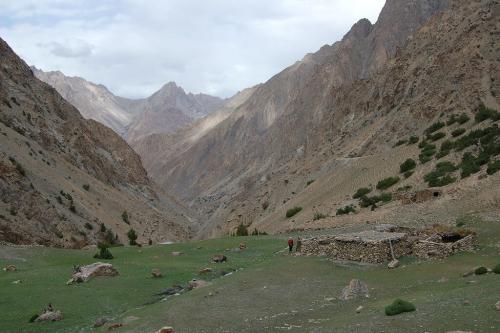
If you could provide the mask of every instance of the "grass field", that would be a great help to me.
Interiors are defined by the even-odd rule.
[[[472,253],[462,253],[442,261],[418,261],[412,258],[403,258],[401,268],[389,270],[382,266],[366,266],[351,264],[335,264],[323,258],[288,256],[286,252],[279,252],[286,247],[286,239],[274,236],[218,239],[188,243],[138,248],[124,247],[110,249],[116,258],[110,261],[120,271],[120,276],[112,278],[96,278],[87,283],[69,286],[64,283],[69,279],[73,264],[86,264],[94,262],[93,251],[38,248],[0,248],[0,266],[16,264],[18,272],[0,272],[0,332],[90,332],[97,317],[109,317],[112,321],[96,331],[105,332],[111,323],[124,324],[117,332],[154,332],[162,326],[173,326],[177,332],[443,332],[451,330],[469,330],[475,332],[500,332],[500,314],[493,305],[500,300],[500,275],[492,274],[463,278],[461,274],[481,264],[491,267],[500,262],[500,221],[486,222],[467,218],[468,225],[479,232],[479,249]],[[218,272],[236,270],[233,274],[222,277],[218,274],[211,274],[212,285],[162,300],[152,295],[175,284],[183,284],[198,276],[199,269],[212,266]],[[370,287],[371,298],[345,302],[335,299],[352,278],[359,278]],[[50,302],[65,315],[63,321],[46,323],[29,323],[29,318],[43,309]],[[402,298],[416,304],[417,311],[393,317],[384,316],[384,308],[396,298]],[[223,253],[229,257],[228,263],[218,264],[209,263],[214,253]],[[159,268],[166,277],[157,280],[150,277],[151,268]],[[239,252],[225,250],[236,248],[242,240],[247,243],[249,249]],[[172,256],[171,251],[182,251],[184,256]],[[361,304],[365,308],[358,314],[354,311]],[[18,279],[21,283],[13,284]]]

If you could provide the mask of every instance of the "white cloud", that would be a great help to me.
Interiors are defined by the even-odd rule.
[[[366,17],[374,22],[385,0],[210,0],[171,0],[167,1],[119,0],[111,1],[85,0],[0,0],[0,35],[29,63],[45,70],[60,70],[69,75],[77,75],[105,85],[117,94],[129,97],[143,97],[149,95],[168,81],[175,81],[187,90],[228,96],[237,91],[264,81],[305,55],[340,39],[357,20]]]

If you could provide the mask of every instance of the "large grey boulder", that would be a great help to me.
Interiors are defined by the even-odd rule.
[[[78,268],[78,270],[74,272],[72,278],[66,284],[71,284],[76,282],[80,283],[81,282],[87,282],[90,278],[94,277],[105,276],[109,276],[113,277],[119,275],[119,272],[114,268],[112,264],[106,263],[97,262],[86,266],[82,266]]]
[[[36,318],[35,322],[48,321],[59,321],[63,319],[63,316],[61,312],[59,311],[47,311],[45,312]]]

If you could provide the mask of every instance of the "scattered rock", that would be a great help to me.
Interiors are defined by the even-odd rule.
[[[358,308],[357,306],[356,313],[360,313],[363,309],[363,306],[359,306]]]
[[[204,287],[210,284],[209,282],[202,280],[193,280],[189,282],[188,281],[187,289],[190,290],[191,290]]]
[[[227,262],[227,257],[225,255],[221,254],[217,254],[212,257],[213,262],[218,263]]]
[[[179,294],[184,290],[182,286],[177,285],[173,285],[175,286],[168,288],[161,292],[155,295],[158,296],[169,296],[177,294]]]
[[[155,332],[158,333],[175,333],[175,330],[171,327],[163,327],[157,331]]]
[[[16,280],[11,283],[13,284],[19,284],[23,281],[19,280]]]
[[[108,319],[103,317],[104,318],[98,318],[94,323],[94,328],[97,328],[102,326],[108,322],[109,321]]]
[[[498,301],[497,303],[496,301],[495,307],[497,311],[500,311],[500,301]]]
[[[242,250],[246,249],[247,248],[246,243],[243,242],[239,244],[239,249]]]
[[[468,300],[464,300],[463,303],[464,306],[469,306],[470,305],[470,301]]]
[[[110,331],[118,329],[122,327],[124,325],[120,323],[116,323],[114,324],[113,324],[108,327],[108,331]]]
[[[13,272],[17,271],[17,267],[14,265],[8,265],[2,269],[5,271],[12,272]]]
[[[86,266],[79,267],[79,270],[74,273],[72,277],[67,283],[68,284],[84,282],[87,282],[90,278],[94,277],[105,276],[111,276],[113,277],[119,275],[118,271],[114,268],[112,264],[106,263],[97,262]]]
[[[63,319],[63,316],[61,312],[59,311],[46,311],[35,319],[36,322],[47,321],[59,321]]]
[[[395,259],[393,260],[392,261],[388,263],[388,267],[389,269],[393,269],[398,267],[400,263],[399,260]]]
[[[156,269],[152,269],[151,274],[153,278],[161,278],[162,276],[162,274],[160,270],[155,268]]]
[[[199,274],[207,274],[212,272],[212,269],[210,268],[203,268],[205,269],[201,269],[199,272]]]
[[[357,279],[354,279],[350,281],[349,285],[344,288],[341,293],[340,298],[342,300],[349,300],[354,299],[360,297],[369,297],[369,292],[368,288],[366,284]]]
[[[174,251],[176,252],[172,252],[171,255],[174,256],[179,256],[183,255],[183,252],[182,252]]]

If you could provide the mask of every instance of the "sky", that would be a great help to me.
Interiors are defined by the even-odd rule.
[[[133,98],[147,97],[172,80],[187,91],[229,97],[238,91],[265,81],[311,52],[315,52],[322,46],[340,40],[353,24],[363,17],[375,22],[386,0],[154,0],[0,0],[0,35],[27,63],[43,70],[59,70],[70,76],[79,76],[95,83],[103,84],[118,96]]]

